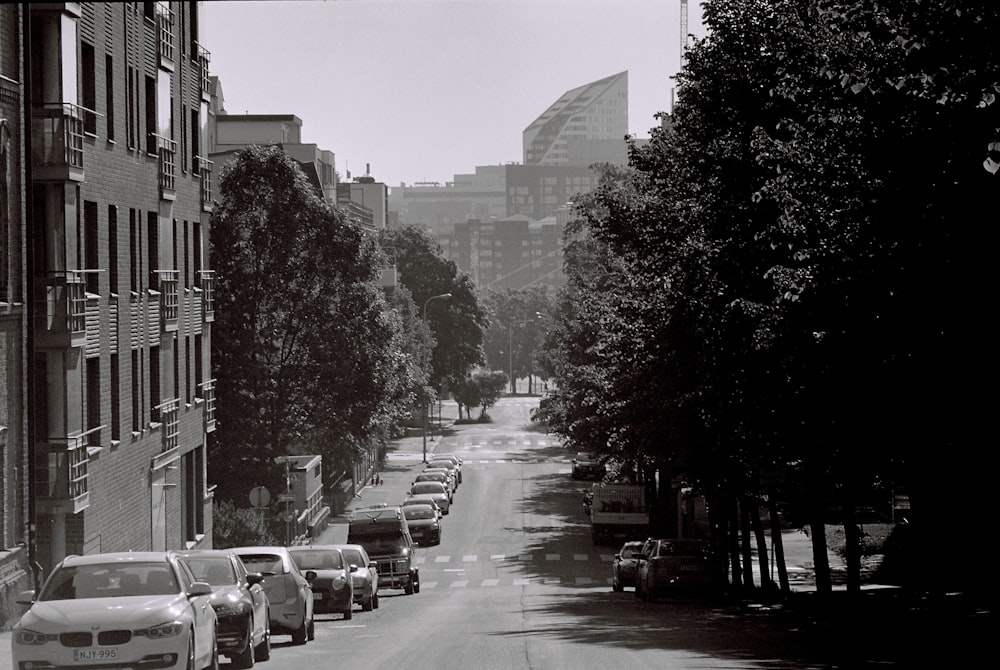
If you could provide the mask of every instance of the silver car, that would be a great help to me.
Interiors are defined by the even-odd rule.
[[[363,611],[370,611],[379,607],[378,581],[377,563],[371,560],[363,546],[356,544],[341,544],[336,546],[340,548],[345,560],[350,567],[353,584],[353,590],[355,602],[361,605]]]
[[[244,546],[233,549],[250,572],[258,572],[264,575],[264,590],[269,602],[271,634],[289,634],[294,644],[303,644],[314,638],[314,600],[310,582],[317,574],[311,570],[303,574],[285,547],[277,546]]]
[[[449,514],[451,498],[447,485],[439,482],[427,481],[422,482],[416,482],[411,485],[409,492],[409,496],[420,495],[432,495],[438,506],[445,515]]]

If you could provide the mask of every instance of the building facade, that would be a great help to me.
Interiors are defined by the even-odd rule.
[[[485,221],[507,217],[505,194],[506,167],[502,165],[477,166],[474,173],[454,175],[453,181],[444,183],[418,183],[410,185],[403,184],[391,187],[388,198],[390,209],[397,214],[393,225],[410,225],[423,227],[433,234],[450,231],[454,225],[474,219]]]
[[[571,151],[574,159],[592,162],[607,162],[590,160],[587,156],[593,154],[592,150],[573,146],[581,143],[610,141],[624,144],[623,140],[628,133],[628,72],[624,71],[616,74],[567,91],[522,132],[523,159],[524,165],[565,165],[571,163]],[[601,155],[616,151],[612,143],[599,150]]]
[[[212,490],[206,479],[205,444],[214,427],[214,391],[210,357],[213,279],[208,250],[213,168],[204,151],[209,111],[208,52],[198,41],[198,2],[130,3],[26,3],[0,14],[5,66],[11,33],[18,30],[26,148],[23,168],[25,235],[17,241],[25,254],[23,301],[30,314],[23,370],[31,382],[23,412],[27,433],[3,451],[28,453],[25,488],[28,500],[23,540],[45,572],[68,554],[212,546]],[[5,90],[14,78],[5,70]]]

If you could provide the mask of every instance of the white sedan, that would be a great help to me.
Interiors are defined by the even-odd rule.
[[[53,570],[36,597],[32,591],[21,593],[16,602],[31,605],[12,630],[12,657],[14,668],[77,667],[210,668],[217,668],[217,618],[211,603],[212,588],[208,583],[196,581],[189,568],[172,552],[122,552],[67,557]]]

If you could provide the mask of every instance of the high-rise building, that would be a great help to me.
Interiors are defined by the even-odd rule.
[[[31,345],[8,347],[22,358],[3,362],[4,387],[20,373],[27,377],[1,393],[27,398],[0,405],[0,441],[5,469],[11,462],[21,472],[0,481],[4,518],[4,547],[20,541],[46,571],[67,554],[211,546],[213,495],[206,477],[206,443],[215,425],[210,349],[213,314],[213,275],[208,251],[213,165],[205,156],[209,101],[208,51],[199,42],[198,2],[118,3],[21,3],[0,6],[0,146],[0,216],[2,232],[0,286],[1,339],[23,327]],[[29,521],[7,520],[9,500]]]
[[[546,165],[589,164],[597,162],[618,162],[611,159],[624,151],[624,139],[628,132],[628,72],[625,71],[567,91],[523,131],[523,161],[525,165]]]

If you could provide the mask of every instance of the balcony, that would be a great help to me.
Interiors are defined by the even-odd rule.
[[[171,71],[174,69],[176,48],[174,34],[175,21],[174,14],[167,3],[160,2],[156,3],[156,22],[158,34],[158,53],[160,66]]]
[[[47,506],[58,507],[62,503],[69,503],[74,514],[89,507],[89,496],[88,475],[90,456],[90,449],[98,447],[102,426],[83,433],[68,436],[65,440],[44,442],[36,445],[35,454],[35,472],[34,493],[43,508]]]
[[[177,331],[178,326],[179,300],[178,282],[180,273],[176,270],[162,270],[155,272],[158,277],[160,300],[160,313],[162,329],[167,332]]]
[[[210,212],[213,210],[213,182],[212,184],[214,163],[207,159],[196,155],[195,159],[200,180],[201,204],[203,211]]]
[[[210,59],[210,52],[201,45],[195,42],[197,54],[197,60],[201,74],[201,92],[203,100],[208,101],[211,99],[211,89],[209,65]]]
[[[53,349],[79,347],[84,345],[86,340],[86,319],[87,301],[83,271],[66,271],[43,274],[36,277],[36,306],[35,327],[36,347]]]
[[[176,200],[176,164],[177,142],[154,133],[152,136],[154,140],[159,163],[159,185],[161,200]]]
[[[204,401],[204,409],[205,431],[206,433],[214,431],[216,427],[215,406],[215,399],[216,379],[212,379],[199,384],[200,396]]]
[[[32,148],[31,152],[33,179],[38,181],[61,182],[84,182],[84,118],[87,110],[77,105],[68,102],[42,105],[33,107],[32,114]]]
[[[200,287],[203,292],[202,302],[204,311],[203,316],[205,322],[210,322],[214,321],[214,271],[200,271]]]

